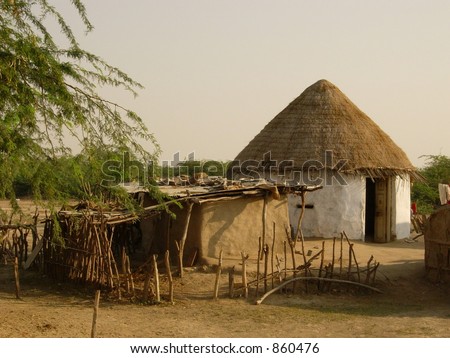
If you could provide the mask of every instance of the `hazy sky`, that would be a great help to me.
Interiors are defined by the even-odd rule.
[[[233,159],[266,124],[306,88],[320,79],[326,79],[338,86],[356,105],[370,117],[404,150],[415,165],[424,165],[420,155],[450,154],[450,1],[405,0],[401,1],[300,0],[294,1],[234,0],[158,0],[84,0],[87,10],[95,30],[86,36],[81,31],[79,39],[83,47],[101,56],[111,64],[119,67],[145,86],[136,100],[124,92],[105,92],[114,99],[139,113],[163,149],[162,159],[171,159],[176,151],[182,159],[194,151],[196,159]],[[66,12],[75,31],[81,24],[71,12]],[[54,1],[63,12],[69,2]]]

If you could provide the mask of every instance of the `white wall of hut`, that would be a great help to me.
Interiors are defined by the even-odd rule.
[[[347,185],[342,185],[335,182],[331,185],[323,185],[323,189],[307,193],[305,202],[307,206],[302,223],[302,230],[304,237],[330,238],[339,236],[344,230],[350,239],[365,240],[366,200],[366,177],[357,175],[343,175]],[[403,177],[394,177],[390,180],[391,186],[389,201],[390,209],[390,236],[391,240],[409,237],[410,231],[410,179],[407,175]],[[289,194],[288,199],[290,224],[296,229],[301,209],[301,200],[300,196]]]
[[[408,238],[410,234],[411,224],[411,184],[409,176],[405,175],[404,177],[395,176],[393,196],[395,196],[394,201],[395,205],[393,211],[395,227],[394,227],[396,239],[401,239]]]

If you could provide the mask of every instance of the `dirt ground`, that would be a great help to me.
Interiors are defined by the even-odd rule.
[[[222,274],[219,300],[212,300],[215,277],[214,268],[205,266],[187,269],[183,280],[175,279],[175,305],[167,302],[167,285],[163,279],[162,292],[163,304],[149,305],[124,299],[120,302],[102,293],[97,324],[97,337],[450,337],[449,325],[450,321],[450,286],[430,283],[424,277],[424,251],[423,238],[413,242],[402,240],[386,244],[375,244],[354,242],[356,256],[361,265],[365,265],[371,254],[380,264],[377,274],[376,285],[383,293],[350,290],[334,289],[327,293],[309,292],[273,294],[260,305],[256,305],[253,291],[248,299],[240,298],[228,299],[228,279],[226,273]],[[21,272],[21,299],[15,299],[13,271],[11,266],[0,264],[0,337],[89,337],[92,323],[94,290],[65,283],[56,283],[36,273]],[[316,253],[322,244],[322,240],[307,240],[305,249]],[[237,262],[225,261],[224,266],[239,266]],[[250,259],[249,271],[254,271],[255,261]],[[326,240],[327,251],[331,250],[332,240]]]

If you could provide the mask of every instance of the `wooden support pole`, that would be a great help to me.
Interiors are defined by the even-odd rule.
[[[263,253],[264,251],[264,291],[266,294],[267,290],[267,283],[268,265],[269,247],[266,243],[264,246]]]
[[[19,267],[18,258],[16,255],[14,262],[14,268],[15,286],[15,294],[17,299],[20,299],[20,284],[19,271]]]
[[[352,243],[351,248],[353,259],[355,263],[355,265],[357,270],[358,282],[361,282],[361,278],[360,273],[359,265],[357,261],[355,252],[353,248],[353,244]]]
[[[275,287],[274,286],[274,249],[275,245],[276,229],[276,225],[274,221],[273,224],[273,234],[271,250],[271,288]]]
[[[330,264],[327,264],[325,267],[325,273],[324,277],[328,279],[329,278],[330,278],[329,272]],[[326,292],[327,291],[329,287],[328,288],[325,280],[324,283],[321,287],[322,292]]]
[[[262,218],[262,246],[263,248],[266,243],[266,229],[267,211],[268,197],[269,193],[267,190],[264,197],[263,209]],[[262,260],[263,258],[263,253],[262,251],[260,258],[259,256],[259,260]]]
[[[259,294],[260,273],[260,258],[262,254],[262,239],[263,238],[259,237],[258,250],[257,261],[257,265],[256,282],[255,297],[257,298]]]
[[[247,267],[246,262],[249,257],[247,254],[246,256],[244,252],[241,252],[242,264],[242,282],[244,293],[244,297],[247,298],[248,298],[248,292],[247,273]]]
[[[290,234],[289,231],[287,228],[285,228],[286,234],[288,241],[290,249],[292,262],[293,277],[296,277],[296,269],[295,250],[295,240],[293,236],[292,237],[293,233],[292,226],[291,227]],[[295,289],[296,281],[293,281],[293,285],[292,290],[294,293]]]
[[[122,272],[125,278],[126,278],[125,281],[126,291],[128,295],[130,292],[130,282],[127,270],[127,255],[125,254],[125,250],[123,250],[122,253],[121,262],[122,260]]]
[[[331,265],[330,278],[333,278],[335,262],[335,251],[336,241],[336,237],[333,237],[332,254],[332,260]]]
[[[301,199],[302,201],[301,205],[301,209],[297,224],[297,227],[295,233],[295,237],[292,238],[296,241],[298,238],[301,232],[301,226],[304,214],[305,208],[305,194],[306,194],[303,190],[300,194]]]
[[[339,275],[340,279],[342,277],[343,263],[343,233],[341,233],[340,238],[340,254],[339,263],[340,261]]]
[[[216,273],[215,284],[214,288],[213,299],[218,299],[219,289],[220,283],[220,279],[222,268],[222,260],[223,250],[221,250],[219,256],[219,260],[217,269]]]
[[[170,250],[170,234],[171,220],[171,216],[168,214],[166,214],[167,220],[166,233],[165,231],[166,237],[166,250]]]
[[[319,269],[319,277],[322,277],[322,272],[324,261],[325,245],[325,241],[322,241],[321,259]],[[320,281],[318,281],[318,288],[320,288]]]
[[[229,296],[230,298],[234,298],[235,279],[235,266],[233,266],[229,271]]]
[[[159,274],[157,262],[157,256],[156,254],[152,256],[152,260],[154,276],[155,292],[155,302],[159,303],[160,301],[160,289]]]
[[[117,266],[114,259],[113,261],[112,259],[112,268],[110,269],[114,269],[114,274],[116,278],[117,282],[117,290],[118,300],[120,301],[122,297],[121,296],[121,290],[120,277]]]
[[[291,253],[292,265],[292,270],[294,271],[293,275],[296,276],[296,267],[295,250],[295,244],[293,240],[292,239],[289,243]]]
[[[306,256],[304,244],[304,239],[303,234],[301,228],[306,206],[306,193],[305,191],[301,191],[300,195],[301,195],[302,204],[301,209],[301,213],[300,213],[297,225],[297,229],[296,234],[294,240],[294,249],[295,247],[295,243],[299,236],[300,236],[301,240],[302,250],[302,254],[304,262],[305,272],[305,276],[309,275],[308,274],[308,268],[306,264],[307,261]]]
[[[354,244],[349,244],[349,262],[347,276],[349,280],[351,277],[352,261],[352,245]]]
[[[143,292],[143,301],[146,302],[148,301],[149,297],[149,290],[151,278],[151,269],[150,267],[147,271],[144,283]]]
[[[179,253],[178,257],[179,273],[179,277],[183,279],[183,257],[185,242],[187,237],[189,226],[191,214],[192,212],[193,202],[189,202],[187,208],[187,212],[186,217],[183,234],[179,244],[177,242],[177,246]]]
[[[287,242],[285,241],[283,241],[283,245],[284,259],[284,281],[286,280],[287,274]]]
[[[374,266],[373,270],[372,281],[372,285],[375,284],[376,273],[380,263],[378,261]]]
[[[129,285],[133,298],[135,295],[135,291],[134,282],[131,270],[130,261],[128,254],[126,257],[126,261],[127,279],[128,283],[129,281]]]
[[[127,270],[126,259],[127,256],[126,252],[125,243],[121,248],[121,268],[122,274],[127,274]],[[127,291],[128,293],[129,289],[127,286]]]
[[[368,284],[370,281],[371,268],[370,265],[373,259],[374,259],[373,255],[372,254],[371,256],[367,263],[367,267],[365,283]]]
[[[171,304],[174,304],[174,290],[173,279],[171,271],[170,262],[170,257],[169,250],[166,250],[165,255],[165,266],[169,284],[169,299]]]
[[[281,262],[279,257],[277,253],[276,256],[275,254],[277,264],[276,265],[277,272],[279,284],[280,283],[282,282],[281,269]]]
[[[97,325],[97,321],[99,305],[100,297],[100,290],[96,290],[95,294],[94,305],[94,309],[92,325],[91,334],[91,338],[95,338],[96,337]]]

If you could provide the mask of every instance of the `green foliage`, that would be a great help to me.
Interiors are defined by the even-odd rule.
[[[129,153],[133,160],[143,163],[155,162],[160,152],[158,144],[139,116],[130,110],[101,97],[96,91],[104,86],[120,87],[134,95],[141,85],[119,69],[110,65],[96,55],[81,49],[69,25],[56,8],[44,0],[27,1],[23,0],[0,0],[0,196],[14,199],[17,194],[32,195],[36,198],[57,199],[72,196],[83,198],[87,196],[102,199],[107,193],[120,200],[124,195],[117,186],[104,180],[111,177],[103,170],[104,162],[117,159],[124,153]],[[57,44],[45,25],[51,20],[55,20],[67,43],[65,47]],[[79,0],[71,0],[72,4],[83,22],[87,33],[93,29],[88,19],[83,3]],[[77,140],[81,149],[81,155],[73,156],[67,142],[68,135]],[[125,179],[139,179],[139,173],[130,172]],[[148,152],[141,143],[152,149]]]
[[[428,214],[432,212],[436,206],[440,205],[438,186],[439,183],[446,184],[450,184],[450,158],[443,155],[428,155],[425,166],[418,172],[425,178],[425,182],[415,182],[412,189],[412,201],[417,202],[419,213]]]

